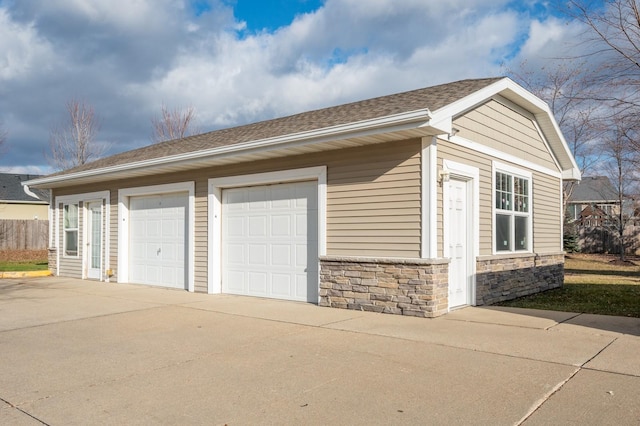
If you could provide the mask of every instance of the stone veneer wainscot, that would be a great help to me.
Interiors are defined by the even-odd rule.
[[[448,312],[448,259],[407,259],[344,257],[325,256],[320,258],[320,306],[424,317],[436,317]]]
[[[491,304],[524,296],[555,288],[563,287],[564,279],[564,253],[540,254],[529,254],[480,257],[476,263],[476,305]]]
[[[55,247],[53,247],[48,248],[48,269],[51,273],[55,275],[57,270],[57,250]]]

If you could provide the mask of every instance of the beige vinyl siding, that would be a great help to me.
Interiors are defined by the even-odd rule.
[[[106,182],[102,185],[93,184],[59,189],[54,190],[56,196],[107,190],[111,190],[110,265],[116,275],[112,280],[117,280],[118,208],[118,189],[182,182],[195,182],[195,274],[194,279],[196,291],[206,292],[208,280],[208,178],[223,177],[327,165],[327,255],[403,257],[419,258],[420,254],[420,220],[421,216],[420,175],[421,139],[411,139],[370,146],[353,148],[239,164],[143,178]]]
[[[109,267],[114,275],[109,278],[112,281],[117,282],[117,255],[118,233],[118,191],[111,189],[110,196],[110,210],[109,239],[109,251],[108,255],[109,259]]]
[[[199,180],[195,186],[195,221],[194,228],[195,232],[194,251],[194,290],[197,292],[207,292],[208,288],[208,200],[208,191],[207,182]]]
[[[82,225],[84,220],[83,204],[81,201],[78,205],[78,220],[79,224],[78,228],[78,257],[73,257],[65,256],[64,251],[64,210],[63,203],[59,203],[59,239],[58,243],[59,257],[59,275],[65,277],[82,278],[82,257],[83,243],[82,245],[84,229]]]
[[[534,172],[533,177],[533,226],[535,231],[533,240],[534,250],[537,253],[556,253],[562,250],[562,211],[560,189],[560,179],[543,174]]]
[[[332,159],[327,159],[328,171],[327,206],[327,255],[360,256],[399,257],[420,257],[420,227],[421,207],[420,184],[421,174],[420,157],[421,141],[415,140],[408,143],[395,143],[361,149],[347,150],[350,155],[339,155]]]
[[[533,251],[537,253],[547,253],[560,251],[562,234],[561,225],[561,200],[559,179],[542,173],[536,172],[516,164],[511,164],[499,161],[532,173]],[[493,255],[493,208],[492,203],[494,178],[492,174],[492,158],[488,155],[465,148],[444,140],[438,140],[438,169],[442,168],[443,160],[447,159],[478,168],[480,173],[479,194],[479,255]],[[443,256],[443,208],[438,208],[438,255]],[[442,198],[442,187],[438,185],[438,205],[443,207]]]
[[[0,203],[0,219],[15,220],[47,220],[48,216],[48,210],[49,206],[46,204],[39,205],[31,204],[22,204]]]
[[[532,119],[494,100],[490,101],[468,112],[454,120],[453,127],[459,129],[458,136],[490,147],[516,157],[556,171],[557,166],[543,139],[539,133]]]

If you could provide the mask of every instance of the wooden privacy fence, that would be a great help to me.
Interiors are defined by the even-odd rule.
[[[0,250],[46,250],[48,246],[49,220],[14,220],[4,219],[0,221]]]
[[[620,254],[620,242],[615,231],[602,227],[592,227],[580,226],[577,228],[579,240],[580,251],[584,253],[596,253],[600,254],[604,253],[615,254]],[[640,254],[640,226],[636,225],[627,225],[624,230],[624,235],[626,248],[625,253],[635,255]]]

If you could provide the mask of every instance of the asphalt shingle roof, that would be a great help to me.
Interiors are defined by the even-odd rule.
[[[409,112],[426,108],[435,111],[469,95],[502,79],[503,78],[490,78],[465,80],[336,106],[302,113],[285,117],[210,132],[148,146],[114,155],[71,169],[57,173],[51,176],[62,175],[107,167],[122,165],[134,162],[155,159],[259,140],[319,129]]]
[[[614,201],[618,200],[618,195],[607,176],[594,176],[592,177],[583,177],[581,181],[576,184],[568,201],[571,202]]]
[[[48,202],[49,196],[49,192],[45,190],[31,189],[34,194],[38,195],[39,199],[34,198],[28,195],[24,190],[21,183],[41,176],[37,175],[8,173],[0,173],[0,200],[5,201],[34,202],[43,201]]]

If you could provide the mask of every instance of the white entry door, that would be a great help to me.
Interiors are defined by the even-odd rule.
[[[223,190],[222,205],[222,291],[227,293],[312,302],[318,303],[318,236],[317,181],[310,181],[227,189]]]
[[[449,196],[448,205],[448,247],[451,260],[449,267],[449,306],[454,307],[471,304],[471,273],[472,269],[470,263],[472,261],[470,253],[471,244],[470,237],[470,193],[468,181],[460,180],[452,178],[448,183],[448,192]]]
[[[188,193],[171,193],[165,194],[131,197],[129,203],[129,282],[184,289],[187,283],[186,276],[186,257],[187,243],[186,239]]]
[[[86,271],[87,278],[94,279],[101,279],[102,261],[103,229],[103,208],[101,200],[100,202],[91,202],[87,204],[87,248],[85,257]]]

